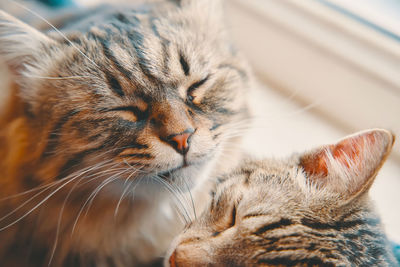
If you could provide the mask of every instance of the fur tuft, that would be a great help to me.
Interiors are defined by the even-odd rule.
[[[35,61],[40,57],[40,52],[44,50],[48,45],[52,43],[52,40],[44,34],[17,19],[5,12],[0,10],[0,55],[9,65],[13,69],[19,70],[25,67],[24,65],[35,65]]]

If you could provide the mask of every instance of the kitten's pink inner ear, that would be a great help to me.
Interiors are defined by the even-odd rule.
[[[362,166],[364,154],[365,146],[374,146],[376,141],[375,132],[366,132],[366,133],[347,138],[334,145],[329,145],[323,148],[319,151],[305,156],[301,159],[301,165],[306,173],[313,176],[324,177],[328,176],[328,169],[327,165],[328,159],[328,154],[331,154],[334,160],[340,163],[344,167],[348,169],[353,168],[353,171],[358,171]]]
[[[328,174],[327,164],[326,157],[326,151],[324,150],[319,150],[321,151],[312,154],[308,154],[302,157],[300,163],[300,164],[303,168],[305,172],[308,176],[313,176],[326,177]]]
[[[369,178],[373,178],[382,165],[393,145],[394,141],[394,135],[385,130],[375,129],[356,134],[343,139],[336,144],[332,145],[328,145],[313,151],[302,156],[300,163],[309,179],[311,181],[333,188],[340,191],[344,190],[343,185],[351,192],[355,192],[365,185],[368,187],[368,182]]]

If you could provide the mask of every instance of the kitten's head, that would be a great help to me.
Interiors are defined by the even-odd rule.
[[[372,237],[364,233],[379,225],[378,219],[369,209],[369,202],[365,197],[377,173],[390,151],[395,137],[385,130],[371,130],[347,137],[336,144],[321,147],[310,152],[294,156],[286,160],[274,160],[248,161],[230,174],[220,179],[212,196],[212,201],[202,215],[190,225],[186,229],[174,242],[170,253],[169,262],[170,266],[253,266],[257,265],[324,266],[334,263],[340,263],[342,256],[371,253],[371,257],[378,259],[382,243],[372,241],[375,254],[359,245],[379,235],[379,230],[373,229]],[[352,263],[358,262],[356,255]]]
[[[126,9],[103,11],[94,20],[88,19],[76,27],[80,30],[74,32],[74,26],[68,26],[67,40],[56,32],[44,34],[0,11],[0,55],[6,60],[16,76],[18,86],[16,97],[23,109],[17,113],[25,120],[24,129],[29,131],[32,163],[36,171],[34,179],[49,181],[53,179],[66,177],[75,171],[96,166],[122,171],[119,176],[132,178],[157,176],[172,182],[186,179],[185,183],[191,186],[199,172],[216,157],[230,137],[233,124],[244,118],[246,109],[244,96],[249,87],[247,67],[228,41],[221,25],[218,1],[203,0],[199,1],[180,1],[176,6],[166,5],[162,8],[150,8],[137,11]]]

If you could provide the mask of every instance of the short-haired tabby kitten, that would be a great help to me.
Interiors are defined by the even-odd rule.
[[[148,262],[164,254],[173,237],[184,225],[178,223],[172,202],[176,201],[169,191],[181,192],[197,188],[213,169],[228,166],[220,158],[235,162],[231,147],[229,155],[222,151],[239,135],[235,130],[247,114],[245,96],[251,82],[245,61],[230,43],[223,27],[219,0],[181,0],[141,6],[103,7],[79,14],[59,25],[68,40],[57,31],[41,32],[0,10],[0,55],[8,65],[15,81],[7,103],[3,104],[0,123],[0,261],[2,266],[93,266],[133,266]]]
[[[295,155],[285,160],[274,160],[248,161],[231,173],[222,177],[213,192],[213,199],[209,206],[173,243],[169,259],[169,266],[398,266],[380,223],[379,217],[374,211],[367,193],[393,145],[394,137],[390,132],[378,129],[363,132],[347,137],[336,144],[324,146],[303,154]]]

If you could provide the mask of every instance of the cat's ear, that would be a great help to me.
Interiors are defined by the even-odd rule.
[[[0,56],[9,66],[12,70],[18,72],[30,65],[35,65],[35,61],[40,57],[40,52],[45,47],[54,42],[54,41],[42,33],[5,12],[0,10]]]
[[[347,137],[332,145],[328,145],[312,151],[303,155],[300,160],[300,165],[303,169],[309,182],[316,185],[320,188],[326,189],[338,193],[342,197],[346,199],[355,197],[367,191],[372,184],[374,179],[390,152],[394,142],[395,138],[393,134],[385,130],[379,129],[373,129],[355,134]]]

